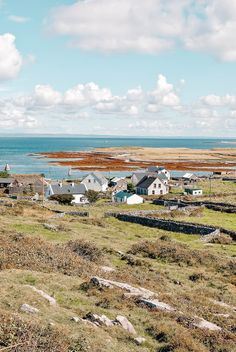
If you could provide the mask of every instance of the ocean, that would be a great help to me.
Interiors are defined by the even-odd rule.
[[[220,139],[204,138],[200,139],[186,138],[153,138],[113,137],[32,137],[0,137],[0,169],[2,170],[7,162],[10,165],[11,173],[43,173],[47,178],[56,179],[68,178],[68,167],[54,166],[49,165],[50,159],[38,158],[29,155],[41,152],[64,151],[72,151],[91,150],[94,148],[103,147],[132,146],[168,148],[187,148],[198,149],[221,148],[236,148],[236,139]],[[71,178],[82,177],[86,172],[73,171]],[[122,173],[114,172],[114,176]]]

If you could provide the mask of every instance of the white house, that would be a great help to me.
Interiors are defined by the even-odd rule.
[[[81,184],[85,185],[88,190],[93,190],[99,192],[106,192],[106,191],[108,188],[108,181],[104,175],[98,171],[96,171],[87,175],[81,182]]]
[[[131,205],[138,204],[142,204],[144,201],[144,199],[138,195],[137,194],[133,194],[127,191],[121,191],[114,194],[113,195],[113,201],[117,203],[125,203]]]
[[[157,165],[155,166],[151,166],[147,168],[147,172],[150,173],[157,173],[158,175],[163,174],[167,177],[168,180],[170,180],[170,173],[166,168],[162,166],[157,166]]]
[[[169,188],[166,180],[162,180],[161,177],[155,177],[147,175],[136,185],[136,193],[140,195],[164,195],[168,193],[169,192]]]
[[[54,195],[72,195],[73,197],[72,204],[85,204],[89,203],[87,198],[85,194],[87,190],[86,186],[82,184],[74,184],[73,182],[69,184],[55,183],[57,184],[51,184],[46,188],[46,192],[45,194],[46,198],[49,198]]]
[[[203,193],[202,189],[196,188],[185,188],[184,191],[185,194],[195,196],[201,196]]]

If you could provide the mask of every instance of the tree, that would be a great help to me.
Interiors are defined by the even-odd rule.
[[[87,198],[90,204],[91,203],[95,203],[99,198],[99,192],[97,192],[93,190],[88,190],[85,194],[85,195]]]
[[[132,183],[128,183],[127,186],[127,190],[131,193],[135,193],[135,188],[133,184]]]
[[[0,177],[3,178],[8,178],[10,176],[8,172],[6,171],[0,171]]]
[[[62,194],[60,195],[54,195],[50,196],[50,200],[54,200],[59,202],[60,204],[67,205],[71,205],[72,200],[74,199],[73,195],[67,194]]]

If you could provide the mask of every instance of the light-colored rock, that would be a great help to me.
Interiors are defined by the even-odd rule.
[[[56,301],[55,298],[54,298],[43,291],[38,289],[33,286],[29,285],[25,285],[30,288],[35,292],[37,293],[48,301],[50,305],[54,305],[52,306],[56,305]]]
[[[56,225],[52,224],[44,223],[43,225],[45,229],[56,232],[58,231],[58,227]]]
[[[22,304],[20,308],[21,311],[26,313],[33,314],[39,313],[39,310],[36,308],[27,304]]]
[[[176,310],[168,304],[167,304],[156,299],[152,300],[144,299],[146,298],[141,298],[139,301],[139,303],[143,304],[152,309],[156,309],[164,311],[166,311],[171,312]]]
[[[107,266],[101,266],[102,271],[110,273],[108,272],[115,272],[115,269],[111,267]]]
[[[109,288],[113,288],[116,287],[126,291],[129,293],[129,296],[135,296],[140,297],[147,298],[147,299],[152,297],[155,296],[155,293],[149,290],[139,287],[134,287],[126,283],[109,280],[98,277],[94,277],[90,279],[92,284],[97,286]]]
[[[85,316],[85,318],[84,319],[89,321],[98,326],[105,326],[110,327],[114,325],[113,321],[112,321],[107,317],[105,315],[101,315],[101,316],[97,314],[89,313]]]
[[[143,345],[141,344],[145,343],[146,339],[142,337],[137,337],[135,338],[134,339],[135,343],[138,345]]]
[[[236,311],[236,307],[233,306],[225,303],[225,302],[213,300],[212,301],[215,305],[219,305],[220,306],[231,310]]]
[[[214,316],[226,318],[229,318],[230,316],[230,314],[217,313],[215,314],[214,315]]]
[[[75,321],[73,322],[78,323],[83,320],[79,317],[75,316],[71,318],[71,321]]]
[[[193,323],[194,326],[199,328],[202,329],[206,329],[212,331],[221,331],[222,329],[222,328],[213,323],[210,322],[205,320],[205,319],[197,317],[195,317],[196,319]]]
[[[115,320],[114,323],[117,324],[117,323],[121,325],[125,330],[132,334],[136,334],[136,332],[133,326],[129,320],[125,317],[120,315],[118,315]]]

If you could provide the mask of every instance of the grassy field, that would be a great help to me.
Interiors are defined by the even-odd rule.
[[[13,351],[53,351],[62,352],[69,351],[124,352],[129,351],[174,352],[230,352],[235,351],[236,340],[234,327],[236,322],[236,314],[231,307],[236,306],[235,283],[235,265],[236,249],[234,244],[225,245],[204,243],[199,236],[172,233],[135,224],[121,222],[117,219],[104,217],[104,213],[108,211],[128,210],[126,206],[110,206],[103,201],[98,204],[88,207],[90,218],[81,218],[70,216],[59,217],[54,213],[39,206],[25,203],[17,204],[12,208],[0,206],[0,266],[0,311],[1,315],[0,330],[0,350]],[[152,290],[158,295],[158,299],[177,309],[170,313],[157,310],[152,311],[138,304],[136,298],[125,298],[124,293],[121,289],[101,289],[87,285],[93,275],[120,281]],[[118,314],[127,317],[137,332],[137,336],[145,337],[145,342],[138,346],[133,336],[119,326],[109,327],[97,327],[81,319],[78,323],[70,319],[75,316],[82,318],[90,312],[114,319]],[[235,215],[227,214],[204,210],[202,216],[183,220],[199,222],[235,229]],[[191,319],[195,316],[201,317],[221,327],[222,331],[215,332],[191,326]],[[49,305],[47,301],[31,289],[29,285],[48,293],[57,300],[56,306]],[[40,310],[37,314],[28,314],[21,311],[20,307],[24,302]],[[128,209],[136,209],[155,210],[156,206],[147,203],[142,206],[134,206]],[[56,231],[46,229],[44,223],[56,226]],[[215,304],[213,300],[228,303],[225,307]],[[111,267],[115,270],[111,272],[104,271],[103,266]],[[70,207],[60,207],[66,210],[75,210]]]

